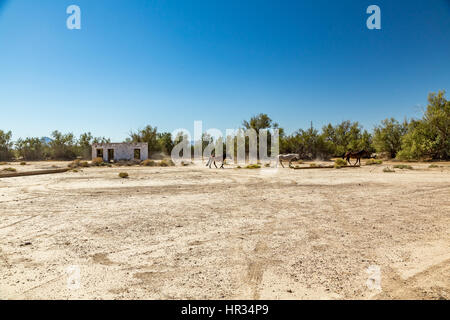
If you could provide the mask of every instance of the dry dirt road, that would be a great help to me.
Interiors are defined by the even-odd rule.
[[[87,168],[79,172],[0,179],[0,299],[392,299],[450,299],[450,163],[443,168],[430,169],[427,164],[413,164],[414,170],[397,170],[392,173],[382,172],[385,165],[356,168],[306,170],[278,169],[207,169],[202,166],[161,168],[135,167],[107,168]],[[67,163],[42,162],[23,167],[15,166],[21,171],[54,166],[66,167]],[[122,170],[130,173],[128,180],[117,177]]]

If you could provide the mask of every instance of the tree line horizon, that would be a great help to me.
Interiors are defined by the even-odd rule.
[[[254,129],[257,133],[264,129],[279,129],[279,154],[290,153],[298,153],[302,159],[328,159],[332,157],[340,157],[348,151],[366,150],[370,152],[383,153],[386,157],[404,160],[450,160],[450,101],[446,100],[444,90],[428,94],[428,104],[422,118],[399,121],[393,118],[383,119],[370,133],[357,121],[346,120],[334,125],[330,123],[322,127],[320,132],[312,126],[307,129],[299,129],[290,135],[286,135],[283,128],[266,114],[262,113],[242,122],[242,129]],[[23,160],[27,161],[46,160],[73,160],[77,158],[91,159],[91,148],[93,143],[109,143],[111,139],[103,137],[93,137],[90,132],[82,133],[78,139],[71,133],[64,134],[58,131],[53,131],[51,135],[52,139],[48,142],[41,138],[35,137],[19,138],[15,143],[11,140],[13,132],[0,130],[0,161]],[[135,132],[131,131],[124,142],[148,142],[149,156],[161,153],[170,155],[173,147],[183,139],[181,135],[174,137],[169,132],[158,132],[157,127],[148,126]],[[203,149],[214,140],[204,134],[202,143]]]

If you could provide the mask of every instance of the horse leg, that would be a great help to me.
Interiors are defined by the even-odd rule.
[[[223,164],[219,167],[222,169],[224,169],[224,162],[221,163]]]
[[[216,164],[216,163],[215,159],[214,162],[215,168],[218,168]]]
[[[279,161],[282,167],[284,168],[284,166],[281,159]]]

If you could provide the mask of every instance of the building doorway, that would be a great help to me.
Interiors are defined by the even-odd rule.
[[[140,160],[141,158],[141,150],[139,149],[134,149],[134,159],[136,160]]]
[[[96,157],[98,158],[102,158],[103,160],[103,149],[96,149]]]
[[[108,157],[107,161],[110,162],[114,160],[114,149],[108,149]]]

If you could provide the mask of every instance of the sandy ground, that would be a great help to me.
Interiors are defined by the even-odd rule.
[[[393,173],[382,172],[385,165],[356,168],[304,170],[280,169],[209,169],[199,165],[166,168],[134,167],[108,168],[86,168],[79,172],[0,179],[0,299],[334,299],[450,299],[450,163],[445,163],[443,168],[430,169],[427,164],[413,163],[414,170],[398,170]],[[22,171],[68,166],[61,162],[39,162],[24,166],[9,164],[0,168],[12,166]],[[130,179],[120,179],[117,174],[123,170],[129,173]]]

